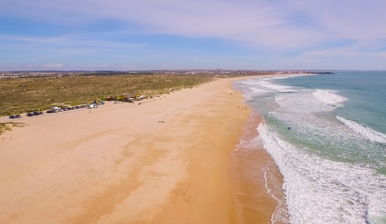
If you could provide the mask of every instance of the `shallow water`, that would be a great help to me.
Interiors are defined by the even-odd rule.
[[[329,75],[320,75],[285,78],[265,78],[237,82],[235,88],[243,91],[247,103],[257,111],[264,119],[264,123],[257,127],[260,134],[259,138],[263,143],[264,147],[273,158],[284,178],[283,186],[288,210],[290,223],[386,223],[386,72],[351,72],[347,71]]]

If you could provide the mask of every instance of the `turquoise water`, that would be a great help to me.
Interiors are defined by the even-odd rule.
[[[259,137],[279,168],[284,178],[283,189],[286,195],[286,202],[291,223],[386,223],[386,72],[346,71],[330,75],[319,75],[279,78],[266,78],[243,81],[236,83],[236,89],[242,90],[246,98],[246,102],[256,110],[264,119],[264,123],[259,125]]]

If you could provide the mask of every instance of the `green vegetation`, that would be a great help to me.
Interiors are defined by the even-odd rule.
[[[46,110],[52,106],[69,105],[76,105],[89,103],[96,99],[104,99],[110,96],[119,95],[125,93],[137,94],[149,96],[154,96],[167,93],[178,89],[187,88],[213,80],[214,76],[203,74],[197,75],[157,74],[131,75],[83,76],[80,75],[76,76],[52,77],[24,78],[0,79],[0,116],[15,114],[37,110]]]
[[[25,124],[24,123],[16,122],[9,122],[5,123],[0,123],[0,135],[4,133],[6,131],[11,131],[12,129],[12,127],[25,127]]]

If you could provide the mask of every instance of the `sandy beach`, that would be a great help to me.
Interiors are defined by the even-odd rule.
[[[139,104],[108,104],[93,110],[84,109],[39,117],[25,118],[19,121],[28,125],[0,135],[0,223],[184,223],[270,223],[270,217],[276,206],[275,201],[265,192],[264,181],[251,182],[237,174],[244,173],[251,167],[241,165],[242,156],[231,153],[239,141],[244,125],[249,118],[250,110],[241,103],[243,99],[241,93],[232,90],[232,82],[236,79],[222,79],[190,89],[185,89],[159,98],[149,99]],[[262,164],[274,164],[264,149],[252,158],[259,158]],[[259,194],[245,200],[239,195],[253,194],[257,185]],[[256,209],[246,208],[243,203],[252,203]]]

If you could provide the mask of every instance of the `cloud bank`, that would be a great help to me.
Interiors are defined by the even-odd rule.
[[[95,21],[108,20],[118,21],[123,24],[131,24],[127,29],[125,25],[119,28],[119,32],[147,35],[173,35],[191,38],[212,38],[229,41],[237,45],[259,51],[291,55],[291,60],[304,60],[304,57],[318,57],[331,54],[339,58],[363,57],[367,55],[384,58],[386,50],[386,31],[383,27],[386,20],[386,1],[380,0],[367,1],[363,0],[324,0],[279,0],[275,1],[263,0],[243,0],[239,1],[223,0],[154,0],[150,1],[136,0],[68,0],[64,1],[56,0],[47,1],[43,0],[3,0],[0,4],[0,12],[6,15],[44,21],[57,24],[72,26],[80,26],[94,23]],[[146,43],[127,43],[89,39],[84,41],[77,39],[77,44],[84,45],[119,47],[142,47]],[[345,53],[336,52],[332,49],[339,49]],[[54,38],[43,41],[58,41]],[[76,42],[73,38],[66,37],[72,41]]]

